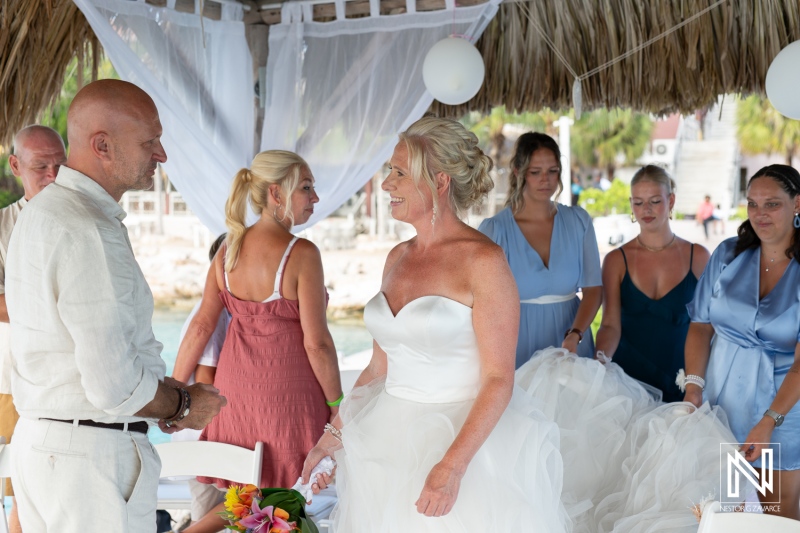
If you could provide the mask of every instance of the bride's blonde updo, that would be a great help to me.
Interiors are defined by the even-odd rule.
[[[287,221],[290,227],[295,223],[291,211],[291,196],[299,186],[303,170],[308,168],[308,164],[298,155],[292,152],[279,150],[268,150],[256,155],[250,167],[241,169],[234,177],[229,198],[226,203],[225,209],[228,232],[226,240],[227,248],[224,268],[229,273],[236,265],[242,242],[246,230],[247,202],[248,197],[253,211],[260,216],[268,204],[269,185],[279,184],[281,201],[280,208],[276,208],[275,215],[279,221]]]
[[[451,178],[448,196],[451,207],[458,217],[470,208],[480,204],[494,185],[489,173],[493,166],[492,160],[482,152],[478,145],[478,138],[457,121],[434,117],[423,117],[399,135],[400,141],[405,143],[409,154],[409,170],[418,188],[422,182],[432,190],[434,206],[438,206],[436,174],[442,171]]]

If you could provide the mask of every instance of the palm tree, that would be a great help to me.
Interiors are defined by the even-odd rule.
[[[654,126],[650,116],[627,109],[599,109],[585,114],[576,122],[571,131],[572,164],[585,168],[604,168],[608,173],[609,179],[613,179],[618,164],[632,165],[641,156],[649,141]]]
[[[780,114],[767,99],[753,95],[740,101],[737,110],[737,138],[742,151],[748,155],[780,153],[785,157],[786,164],[791,166],[795,154],[800,148],[800,121],[789,119]]]

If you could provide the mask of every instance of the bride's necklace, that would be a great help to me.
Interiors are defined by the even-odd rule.
[[[645,244],[641,240],[639,235],[636,237],[638,244],[647,250],[651,252],[659,252],[664,250],[671,246],[675,242],[676,235],[673,233],[670,241],[665,245],[661,247],[651,247]]]

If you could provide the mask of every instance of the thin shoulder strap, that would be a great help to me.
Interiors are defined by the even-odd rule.
[[[626,272],[628,272],[628,268],[627,259],[624,251],[622,247],[618,248],[622,255],[625,264]]]
[[[691,243],[690,248],[690,263],[689,268],[690,266],[690,271],[692,270],[693,256],[694,247],[694,243]]]
[[[227,247],[226,245],[223,257],[223,271],[226,290],[228,291],[228,293],[232,294],[230,290],[228,277],[228,273],[225,267],[227,252]]]
[[[290,254],[293,247],[299,238],[295,235],[287,247],[284,253],[276,273],[275,282],[274,293],[278,293],[282,298],[282,280],[288,260]]]

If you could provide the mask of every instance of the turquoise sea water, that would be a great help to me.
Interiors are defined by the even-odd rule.
[[[153,317],[153,329],[156,339],[164,345],[162,357],[165,361],[167,369],[167,375],[171,375],[179,345],[180,331],[190,311],[168,310],[156,310]],[[345,356],[351,355],[368,349],[372,347],[372,339],[363,324],[345,324],[329,323],[329,328],[333,337],[337,351]],[[157,427],[151,427],[148,436],[153,444],[169,441],[170,437],[161,432]]]

